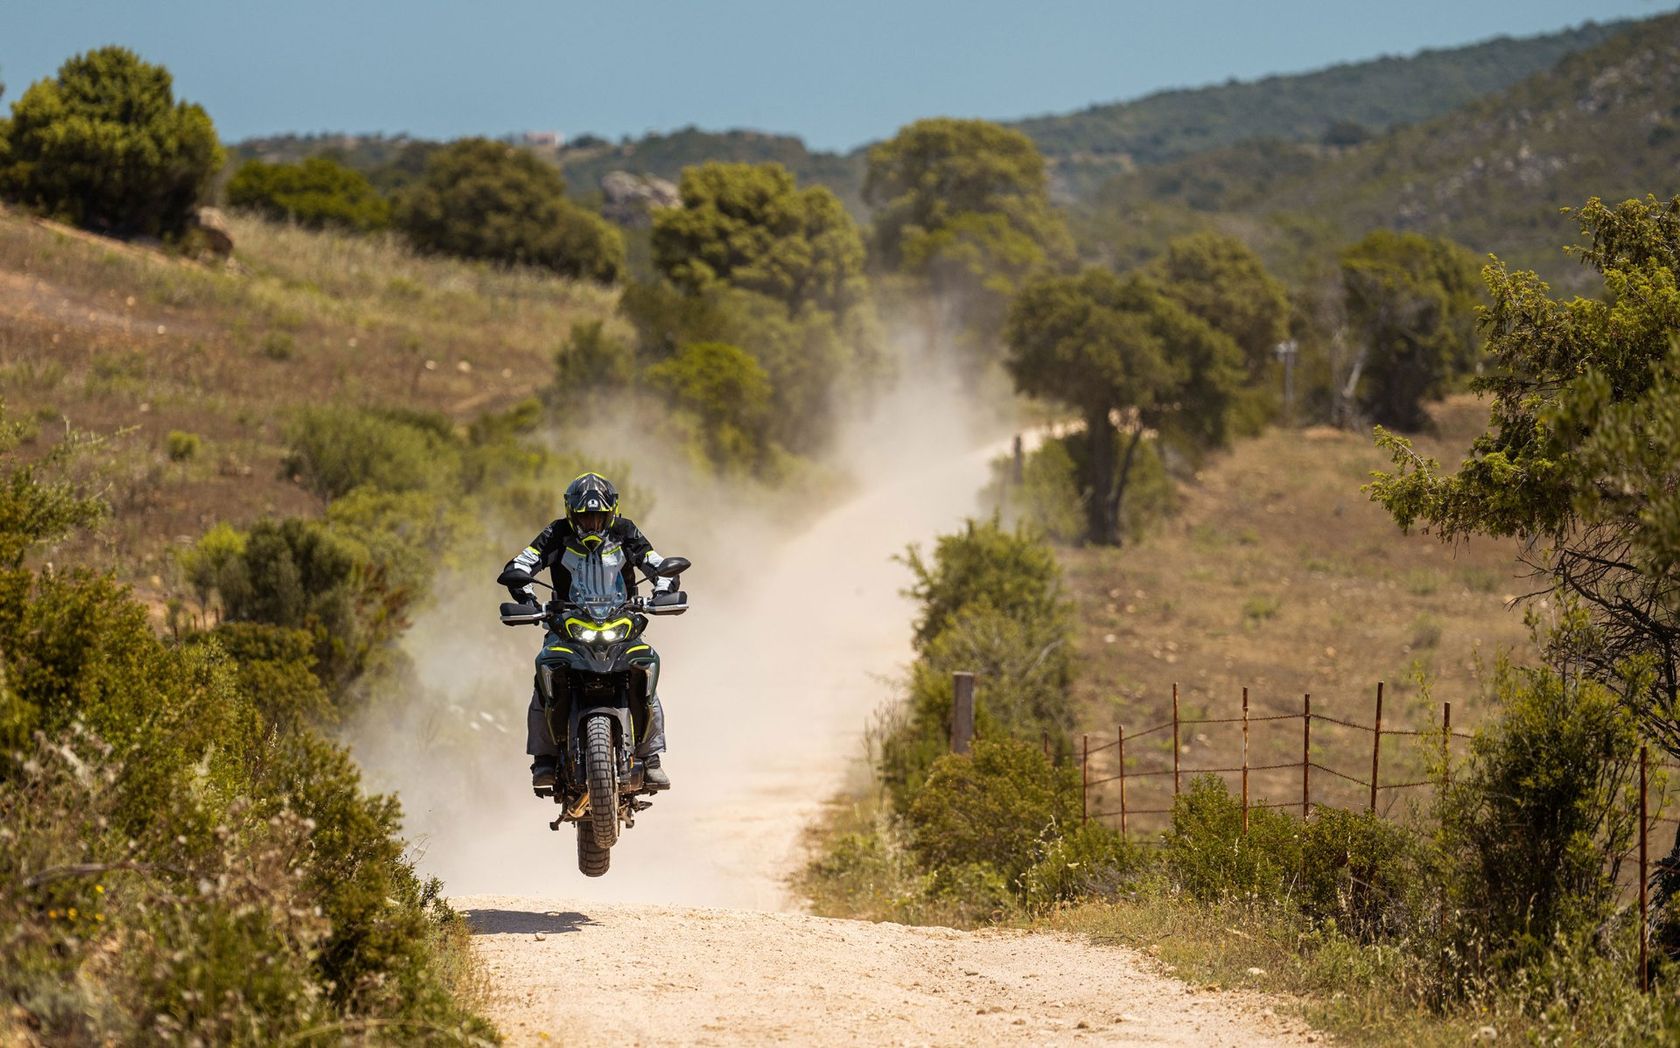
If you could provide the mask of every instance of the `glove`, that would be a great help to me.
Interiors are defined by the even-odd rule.
[[[540,611],[541,605],[534,595],[529,592],[521,592],[510,587],[509,591],[512,601]]]

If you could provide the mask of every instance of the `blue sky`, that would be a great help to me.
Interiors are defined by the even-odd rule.
[[[930,0],[597,0],[287,0],[5,0],[0,5],[0,75],[9,101],[71,54],[109,43],[125,44],[174,71],[178,94],[204,104],[227,140],[280,131],[404,131],[428,137],[538,129],[623,135],[695,124],[708,128],[747,127],[800,134],[815,147],[847,148],[884,135],[911,119],[931,115],[1014,117],[1073,109],[1168,88],[1312,69],[1337,62],[1466,43],[1500,34],[1525,35],[1596,20],[1653,15],[1673,8],[1673,0],[1533,0],[1499,3],[1459,0],[1071,0],[934,2]]]

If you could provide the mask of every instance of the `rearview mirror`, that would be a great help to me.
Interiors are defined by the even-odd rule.
[[[685,557],[665,557],[658,565],[650,570],[650,574],[655,577],[668,578],[674,578],[691,567],[691,561]]]
[[[531,585],[537,581],[534,577],[524,570],[517,568],[508,568],[497,577],[497,584],[506,587],[522,588]]]

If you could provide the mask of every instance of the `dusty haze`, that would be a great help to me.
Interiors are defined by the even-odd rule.
[[[661,653],[670,752],[664,762],[675,782],[620,840],[608,876],[591,880],[576,872],[574,830],[549,831],[556,806],[530,795],[523,718],[540,632],[502,627],[494,616],[502,594],[491,582],[502,561],[548,521],[534,519],[494,563],[466,564],[404,638],[427,689],[401,702],[399,725],[353,725],[348,735],[373,787],[399,792],[423,873],[441,876],[451,893],[536,893],[579,901],[634,902],[781,909],[795,906],[785,887],[802,828],[837,790],[862,751],[862,728],[908,660],[912,603],[900,594],[911,578],[895,556],[974,515],[988,465],[1009,435],[947,369],[908,368],[898,386],[845,426],[832,463],[852,479],[851,494],[788,523],[768,509],[740,506],[740,484],[695,478],[674,456],[636,447],[637,440],[606,441],[615,458],[630,461],[633,484],[655,492],[653,513],[625,506],[662,552],[695,560],[683,583],[692,601],[688,615],[654,620],[647,637]]]

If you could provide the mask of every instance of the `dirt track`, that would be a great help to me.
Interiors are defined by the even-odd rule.
[[[453,900],[468,913],[494,988],[490,1011],[511,1045],[614,1043],[622,1045],[1034,1045],[1055,1043],[1153,1045],[1302,1045],[1311,1036],[1299,1021],[1275,1016],[1263,998],[1231,992],[1200,992],[1150,970],[1149,962],[1128,951],[1094,946],[1060,935],[962,931],[836,920],[786,913],[589,904],[578,910],[545,899],[484,895]]]

